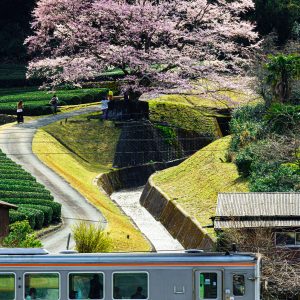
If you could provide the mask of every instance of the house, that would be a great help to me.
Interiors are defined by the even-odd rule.
[[[300,248],[300,193],[219,193],[216,212],[216,216],[214,218],[214,227],[216,231],[228,228],[250,229],[261,228],[271,229],[275,233],[274,237],[276,246],[281,246]]]
[[[300,284],[299,286],[300,271],[300,193],[220,193],[218,196],[216,215],[213,219],[215,231],[223,231],[222,237],[227,235],[228,240],[238,244],[238,248],[242,251],[259,252],[263,254],[262,273],[262,283],[264,294],[264,299],[274,299],[273,296],[276,295],[276,299],[285,300],[300,300]],[[226,239],[223,239],[223,246],[226,245]]]
[[[2,201],[0,201],[0,237],[4,237],[8,235],[9,231],[9,209],[15,209],[19,208],[15,205]]]

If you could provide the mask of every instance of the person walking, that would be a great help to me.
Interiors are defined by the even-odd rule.
[[[23,101],[21,99],[17,104],[17,120],[18,124],[21,123],[25,122],[24,121],[23,109],[24,109]]]
[[[102,101],[101,99],[101,103],[102,117],[103,119],[107,119],[108,117],[108,104],[109,102],[107,94]]]
[[[57,109],[59,101],[57,96],[55,95],[53,95],[53,96],[49,102],[50,106],[51,104],[52,109],[52,113],[55,114],[57,113]]]

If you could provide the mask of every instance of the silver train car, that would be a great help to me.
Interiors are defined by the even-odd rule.
[[[242,253],[208,253],[197,251],[159,253],[103,254],[62,254],[52,255],[42,249],[0,249],[0,300],[29,300],[33,299],[48,300],[95,299],[99,300],[130,299],[176,300],[260,300],[260,257],[254,254]]]

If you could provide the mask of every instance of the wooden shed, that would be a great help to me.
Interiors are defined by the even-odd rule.
[[[15,209],[19,208],[15,205],[2,201],[0,201],[0,237],[4,237],[8,235],[9,231],[9,209]]]

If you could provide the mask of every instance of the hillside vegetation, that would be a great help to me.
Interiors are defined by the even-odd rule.
[[[241,179],[234,164],[226,162],[226,157],[231,139],[230,137],[225,137],[214,142],[202,149],[178,166],[167,169],[154,174],[153,179],[154,183],[172,200],[181,205],[188,214],[195,217],[203,227],[212,224],[211,218],[215,213],[218,192],[248,192],[248,184],[246,180]],[[214,230],[209,230],[211,234]]]
[[[83,115],[59,122],[53,123],[43,128],[71,152],[75,154],[75,156],[81,163],[89,165],[89,167],[99,171],[107,171],[112,167],[117,141],[118,141],[121,129],[116,127],[113,122],[101,120],[99,112],[91,115]],[[35,143],[43,143],[43,140],[35,139]]]
[[[87,121],[85,117],[77,117],[64,124],[57,123],[46,127],[47,132],[40,130],[36,135],[33,142],[33,150],[42,161],[71,184],[76,189],[102,212],[109,224],[108,231],[113,242],[113,251],[147,251],[151,249],[150,245],[136,227],[132,224],[130,219],[122,213],[118,207],[112,202],[108,196],[101,192],[94,182],[95,178],[102,172],[108,171],[114,151],[115,144],[118,136],[118,129],[114,129],[113,125],[108,121],[100,121],[99,118]],[[95,138],[95,144],[89,134],[93,134]],[[55,135],[64,145],[54,138]],[[97,149],[101,150],[97,154]],[[101,153],[104,149],[106,153]],[[73,120],[75,122],[68,122]],[[91,155],[93,152],[95,156]],[[59,155],[54,153],[60,153]]]
[[[19,206],[17,210],[10,209],[9,214],[10,223],[13,223],[17,221],[28,220],[31,227],[35,229],[40,229],[44,226],[47,226],[54,222],[59,222],[61,217],[61,205],[53,201],[53,197],[48,190],[46,190],[44,186],[37,182],[34,177],[23,169],[17,164],[7,157],[4,153],[0,151],[0,200]]]
[[[16,105],[18,101],[23,100],[24,104],[24,115],[38,115],[49,114],[52,112],[50,107],[49,102],[53,94],[46,91],[42,91],[35,87],[25,87],[21,88],[0,88],[0,109],[1,113],[12,114],[16,114]],[[60,105],[73,104],[89,103],[93,102],[100,101],[103,95],[107,93],[108,89],[102,88],[103,89],[95,88],[85,89],[60,90],[56,92],[60,102]]]

